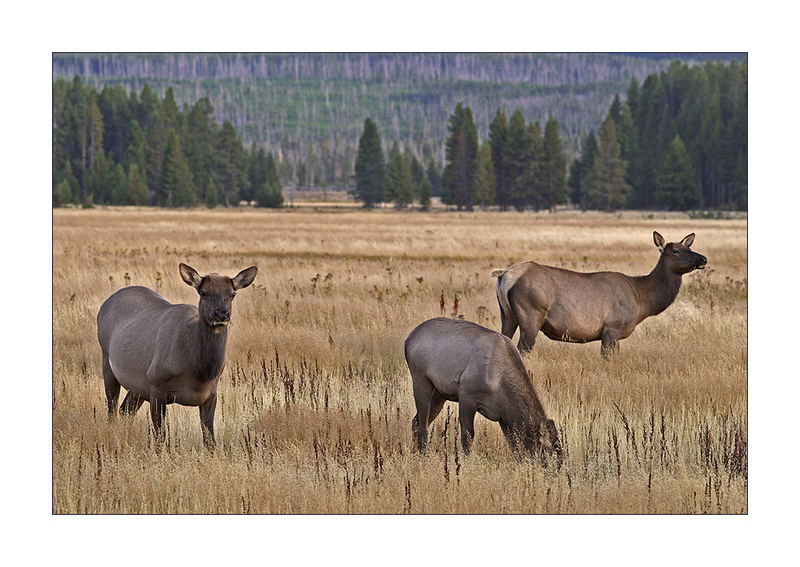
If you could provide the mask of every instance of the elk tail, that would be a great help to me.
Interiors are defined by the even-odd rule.
[[[513,336],[518,324],[515,316],[511,308],[508,298],[508,293],[509,289],[504,284],[504,279],[508,269],[496,269],[491,272],[491,276],[497,278],[496,285],[496,293],[500,309],[502,333],[510,338]]]

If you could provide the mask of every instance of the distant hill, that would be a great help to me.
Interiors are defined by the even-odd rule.
[[[633,77],[642,82],[647,75],[665,70],[673,59],[700,65],[706,61],[744,60],[745,53],[527,53],[523,54],[477,53],[427,53],[179,54],[60,54],[53,54],[53,79],[80,77],[87,84],[100,89],[106,84],[119,84],[128,91],[140,92],[146,83],[160,96],[171,86],[179,106],[208,96],[218,121],[230,120],[246,144],[255,143],[291,160],[322,159],[330,155],[339,160],[351,161],[366,117],[372,117],[378,125],[385,149],[396,141],[423,157],[434,157],[441,163],[448,118],[459,101],[471,107],[481,140],[485,138],[497,108],[504,108],[509,114],[519,107],[527,120],[539,120],[543,126],[550,114],[557,117],[568,151],[575,153],[580,135],[598,127],[616,93],[623,95]]]

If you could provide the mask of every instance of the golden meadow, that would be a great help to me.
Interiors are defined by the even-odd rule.
[[[699,220],[680,214],[436,212],[302,208],[278,211],[251,210],[54,209],[53,214],[53,513],[747,513],[747,220]],[[581,271],[614,270],[633,275],[648,273],[659,258],[651,233],[655,229],[673,242],[695,231],[694,249],[708,257],[708,269],[686,275],[678,299],[665,312],[642,323],[610,363],[601,359],[599,342],[580,345],[553,342],[541,335],[525,361],[544,406],[566,443],[566,458],[561,469],[514,459],[497,425],[478,416],[472,455],[458,452],[457,404],[448,404],[432,426],[428,454],[412,451],[410,423],[415,411],[402,345],[407,334],[422,320],[445,314],[499,329],[499,312],[490,270],[526,259]],[[215,421],[218,446],[212,454],[203,447],[197,407],[168,406],[166,440],[161,446],[151,436],[147,403],[134,418],[107,419],[95,319],[103,299],[123,285],[144,285],[157,290],[171,301],[197,304],[196,292],[181,281],[177,263],[186,262],[203,274],[214,271],[231,276],[251,264],[260,267],[255,283],[236,296]]]

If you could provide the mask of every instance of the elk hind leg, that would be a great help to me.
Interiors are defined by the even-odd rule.
[[[108,355],[105,351],[103,351],[102,358],[102,370],[108,409],[108,417],[111,418],[116,415],[121,385],[114,375],[109,362]]]
[[[619,353],[619,343],[618,338],[620,334],[618,330],[606,326],[601,333],[601,354],[605,360],[609,360],[614,355]]]

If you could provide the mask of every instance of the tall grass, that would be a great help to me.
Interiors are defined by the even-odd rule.
[[[695,220],[673,214],[653,220],[642,215],[453,213],[408,214],[389,211],[172,211],[54,210],[53,313],[53,512],[67,513],[747,513],[746,280],[746,220]],[[695,249],[710,258],[707,271],[687,275],[677,301],[667,311],[642,323],[611,362],[601,360],[599,343],[572,345],[541,338],[525,360],[543,404],[566,442],[566,458],[560,470],[514,459],[497,425],[478,416],[472,455],[458,453],[457,405],[449,403],[432,426],[430,449],[423,457],[412,451],[410,422],[415,410],[401,344],[412,328],[425,319],[442,314],[469,319],[498,330],[499,316],[490,270],[525,258],[579,270],[611,269],[631,274],[646,274],[658,260],[651,231],[657,230],[673,241],[696,231]],[[175,302],[197,303],[196,293],[179,279],[177,263],[185,261],[203,273],[214,271],[231,275],[251,264],[259,265],[257,281],[234,300],[227,365],[220,382],[216,421],[218,448],[212,454],[203,448],[197,407],[168,406],[166,442],[157,444],[149,431],[148,404],[134,417],[107,421],[95,324],[97,309],[109,294],[123,285],[147,285]]]

